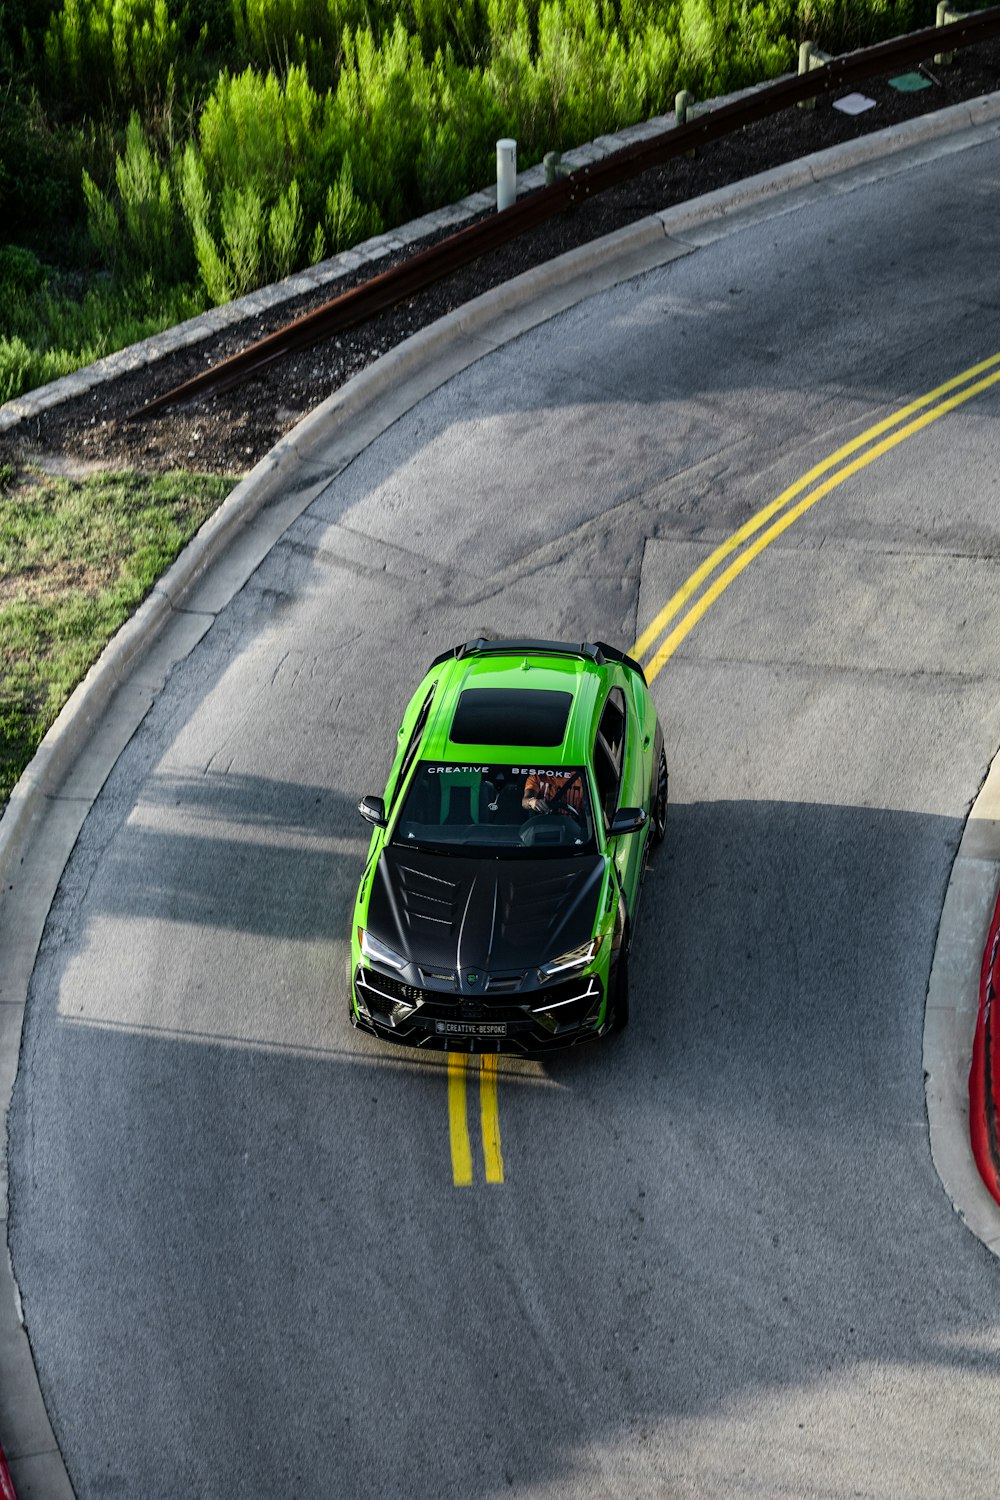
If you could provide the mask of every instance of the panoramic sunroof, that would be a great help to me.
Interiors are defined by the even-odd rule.
[[[551,747],[563,743],[573,695],[569,692],[537,689],[505,689],[483,688],[465,690],[461,694],[449,737],[453,744],[467,744]]]

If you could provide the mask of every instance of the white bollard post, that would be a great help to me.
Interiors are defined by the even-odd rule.
[[[811,59],[814,44],[810,41],[800,43],[798,62],[798,75],[802,76],[810,71]],[[811,110],[815,108],[816,99],[798,100],[799,109]]]
[[[497,169],[497,208],[498,212],[511,207],[516,199],[516,143],[514,139],[505,138],[496,141]]]
[[[675,123],[679,126],[687,124],[693,118],[692,113],[693,107],[696,101],[693,93],[687,90],[682,90],[675,95]],[[696,151],[692,149],[684,154],[688,159],[694,160],[696,156]]]
[[[966,13],[953,9],[948,0],[939,0],[936,11],[936,24],[938,27],[963,19]],[[954,51],[934,53],[934,64],[946,66],[951,65],[954,60]]]
[[[691,109],[695,102],[695,97],[693,93],[687,90],[682,90],[675,95],[675,120],[677,125],[683,125],[687,123]]]
[[[806,41],[800,44],[798,63],[798,73],[800,77],[816,68],[824,66],[832,60],[832,55],[822,51],[810,41]],[[813,110],[816,106],[816,98],[799,101],[798,105],[799,109]]]

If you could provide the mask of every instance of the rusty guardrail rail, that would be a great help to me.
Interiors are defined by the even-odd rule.
[[[893,68],[921,62],[943,46],[941,29],[934,26],[829,60],[828,64],[797,77],[784,78],[747,96],[585,166],[548,187],[537,190],[513,206],[470,225],[344,293],[154,399],[128,417],[144,417],[208,390],[227,390],[282,354],[305,348],[366,321],[570,207],[669,160],[794,105],[839,90]],[[1000,35],[1000,6],[948,23],[947,44],[949,52]]]

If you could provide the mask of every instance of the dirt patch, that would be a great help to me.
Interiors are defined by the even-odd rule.
[[[9,604],[43,605],[54,603],[72,592],[91,597],[114,582],[119,572],[118,560],[110,560],[100,567],[77,562],[57,562],[27,569],[14,578],[0,577],[0,608]]]

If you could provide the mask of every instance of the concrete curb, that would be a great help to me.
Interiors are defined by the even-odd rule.
[[[965,1224],[995,1255],[1000,1255],[1000,1207],[990,1194],[976,1167],[970,1140],[969,1080],[974,1036],[978,1018],[981,969],[1000,882],[1000,754],[994,760],[970,812],[948,884],[927,993],[923,1040],[923,1068],[932,1160],[950,1200]]]
[[[855,169],[877,163],[879,176],[886,175],[886,162],[924,146],[933,146],[967,131],[986,131],[990,136],[1000,121],[1000,91],[973,102],[964,102],[934,114],[920,116],[895,127],[865,135],[822,152],[812,154],[672,208],[658,215],[668,234],[679,236],[694,230],[690,243],[700,245],[708,243],[713,225],[749,208],[767,204],[770,199],[788,194],[790,189],[831,182]]]
[[[0,1108],[7,1114],[16,1074],[28,987],[49,907],[80,829],[106,777],[141,722],[173,666],[186,657],[295,518],[385,429],[466,366],[597,292],[666,263],[764,216],[789,212],[800,203],[871,180],[842,174],[924,144],[931,153],[967,149],[999,133],[1000,95],[993,95],[976,112],[966,104],[861,138],[666,211],[536,268],[485,294],[414,335],[358,375],[300,422],[241,482],[157,585],[131,621],[117,634],[63,709],[17,787],[0,822]],[[7,1255],[0,1266],[0,1435],[22,1494],[60,1500],[73,1494],[44,1405],[21,1315],[18,1290]],[[6,1156],[4,1151],[0,1214],[7,1216]],[[1000,774],[998,770],[995,823],[1000,841]],[[920,154],[899,159],[898,171],[920,163]],[[982,941],[967,965],[978,976]],[[947,1149],[954,1149],[951,1120],[944,1126]],[[323,467],[313,460],[318,443],[325,445]],[[990,867],[995,893],[1000,847]],[[992,1228],[1000,1246],[1000,1217]]]
[[[373,269],[390,255],[449,229],[455,231],[496,208],[496,185],[490,185],[454,203],[429,213],[282,280],[207,311],[12,400],[0,406],[0,434],[50,408],[114,380],[123,374],[152,365],[177,351],[191,347],[248,318],[283,305],[320,288],[334,285],[364,265]],[[572,170],[673,128],[674,115],[657,116],[563,153],[562,162]],[[518,197],[544,186],[544,165],[539,163],[516,176]],[[765,83],[710,101],[699,107],[706,112],[754,93],[769,85]]]
[[[1000,897],[997,897],[981,967],[979,994],[979,1007],[972,1049],[972,1058],[969,1078],[970,1142],[980,1176],[995,1202],[1000,1206],[1000,1158],[997,1151],[997,1132],[1000,1125],[1000,1095],[997,1090],[998,1066],[1000,1062],[1000,1049],[993,1025],[997,997],[1000,992]]]
[[[391,254],[448,229],[458,230],[482,214],[496,209],[496,188],[492,184],[458,201],[359,244],[349,250],[175,326],[13,400],[0,406],[0,434],[56,405],[113,380],[125,373],[149,366],[179,350],[188,348],[247,318],[282,305],[322,287],[331,286],[365,265],[373,267]],[[572,170],[673,128],[676,122],[672,113],[648,119],[587,143],[562,154],[562,163]],[[706,113],[761,91],[775,79],[699,104],[695,113]],[[517,175],[517,196],[544,186],[544,165],[540,162]]]
[[[250,317],[281,306],[322,287],[331,287],[364,265],[373,268],[390,255],[448,229],[457,230],[496,206],[495,188],[490,186],[397,228],[374,237],[338,255],[183,322],[0,406],[0,434],[55,406],[201,342]],[[803,183],[841,174],[851,166],[876,160],[966,127],[974,127],[996,119],[1000,111],[995,94],[918,117],[903,125],[868,134],[827,152],[817,153],[749,180],[755,184],[771,178],[773,193],[800,184],[783,180],[783,174],[799,165]],[[562,162],[571,169],[600,160],[628,146],[673,129],[676,120],[671,114],[657,117],[584,144],[563,155]],[[705,114],[771,86],[765,83],[699,104],[694,114]],[[543,186],[544,166],[540,163],[517,175],[518,196]],[[723,201],[730,189],[724,188],[695,202]],[[739,207],[739,198],[729,201],[728,213]]]

